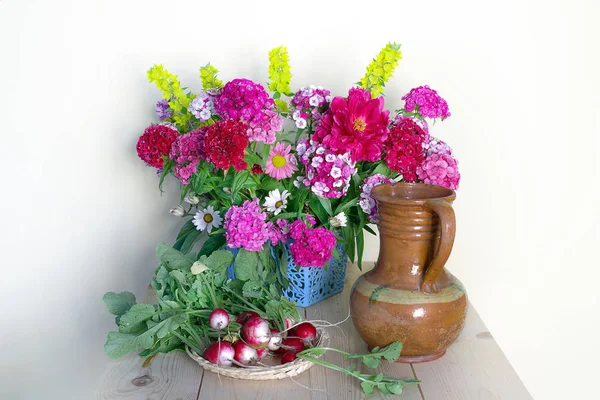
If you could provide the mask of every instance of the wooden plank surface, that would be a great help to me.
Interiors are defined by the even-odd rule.
[[[261,382],[241,381],[205,372],[185,354],[177,352],[166,355],[162,354],[153,359],[150,368],[142,368],[143,359],[134,354],[108,364],[94,399],[176,400],[201,399],[237,400],[268,399],[303,400],[363,399],[368,397],[363,395],[357,380],[319,366],[314,366],[307,372],[293,379]],[[398,377],[415,377],[423,382],[419,385],[408,385],[401,396],[392,397],[376,394],[367,398],[372,399],[441,400],[522,400],[531,398],[521,381],[472,306],[468,311],[465,329],[457,341],[441,360],[420,364],[384,364],[381,370],[386,375]],[[344,292],[304,310],[307,319],[314,320],[318,319],[336,323],[348,317],[348,296],[353,283],[361,273],[356,266],[349,264]],[[364,352],[368,349],[357,334],[350,317],[337,328],[327,328],[331,338],[330,346],[351,352]],[[326,353],[323,359],[340,364],[345,363],[341,356],[335,353]],[[367,263],[363,272],[373,267],[374,263]],[[363,366],[363,371],[371,371]]]

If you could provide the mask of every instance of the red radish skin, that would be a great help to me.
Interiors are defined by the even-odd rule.
[[[239,314],[236,319],[236,322],[242,325],[246,323],[245,322],[252,317],[259,317],[261,316],[257,313],[253,311],[247,311]]]
[[[254,348],[263,348],[268,346],[271,336],[269,326],[267,321],[259,317],[251,317],[243,326],[241,330],[241,335],[245,342],[249,345]]]
[[[287,352],[282,356],[281,360],[281,364],[285,364],[291,362],[292,362],[297,359],[296,353],[292,352]]]
[[[259,357],[257,353],[257,350],[249,346],[245,343],[239,340],[233,345],[235,351],[234,360],[241,364],[246,365],[253,365],[258,361]]]
[[[279,331],[275,329],[271,329],[270,332],[271,332],[271,336],[270,340],[268,344],[268,348],[269,350],[274,351],[278,350],[282,341],[282,339]]]
[[[265,357],[268,353],[268,348],[263,348],[259,349],[256,349],[257,355],[259,360],[260,360]]]
[[[219,366],[228,367],[232,365],[235,353],[234,347],[228,342],[215,342],[208,347],[203,353],[202,357],[208,361]]]
[[[216,330],[221,330],[225,328],[229,325],[229,317],[228,313],[224,310],[220,308],[215,308],[211,313],[209,317],[209,326]]]
[[[317,332],[316,328],[310,323],[304,322],[294,328],[294,332],[293,336],[296,336],[303,340],[306,343],[310,343],[316,338]]]
[[[296,322],[294,319],[287,317],[289,318],[285,318],[286,331],[287,330],[291,328]]]
[[[305,346],[304,342],[299,338],[287,338],[283,339],[279,349],[275,353],[279,354],[283,354],[287,352],[291,352],[296,353],[304,350]]]

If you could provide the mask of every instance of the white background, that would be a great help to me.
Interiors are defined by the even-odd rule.
[[[535,399],[588,399],[596,396],[598,346],[599,214],[598,63],[598,1],[484,1],[468,0],[326,2],[322,0],[294,2],[160,1],[4,1],[0,3],[0,126],[3,164],[2,203],[0,397],[8,399],[88,399],[107,360],[103,353],[104,339],[114,323],[101,301],[104,292],[129,290],[141,297],[155,267],[154,246],[161,241],[171,242],[180,221],[167,213],[177,203],[175,182],[170,182],[161,198],[154,171],[136,158],[135,140],[154,118],[153,109],[159,94],[146,80],[146,69],[160,62],[190,88],[199,89],[198,68],[210,61],[221,70],[222,80],[243,77],[266,82],[268,49],[283,44],[289,48],[296,88],[309,83],[322,84],[342,96],[363,74],[365,66],[388,41],[403,43],[404,58],[386,91],[387,107],[393,110],[401,104],[400,97],[415,85],[428,84],[448,100],[453,117],[434,127],[433,133],[454,146],[463,177],[455,206],[459,228],[449,269],[465,283],[469,297]],[[367,258],[376,258],[376,246]]]

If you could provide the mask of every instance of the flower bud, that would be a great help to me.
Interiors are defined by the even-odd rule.
[[[200,201],[200,199],[198,196],[194,195],[188,195],[183,199],[188,203],[193,205],[197,205]]]
[[[347,224],[347,217],[343,211],[335,216],[330,218],[329,222],[332,227],[345,227]]]
[[[185,211],[181,205],[180,205],[175,208],[170,210],[169,212],[175,216],[182,217],[186,215]]]

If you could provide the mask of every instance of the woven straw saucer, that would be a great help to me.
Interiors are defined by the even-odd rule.
[[[193,350],[186,346],[186,351],[188,355],[200,365],[204,369],[220,375],[237,379],[252,380],[260,380],[258,381],[283,379],[296,376],[304,372],[314,365],[313,363],[302,359],[297,359],[292,362],[280,365],[280,357],[266,358],[260,361],[269,366],[251,366],[243,368],[234,366],[228,367],[222,367],[209,362],[204,359]],[[324,329],[318,329],[314,347],[326,347],[329,343],[329,336]]]

